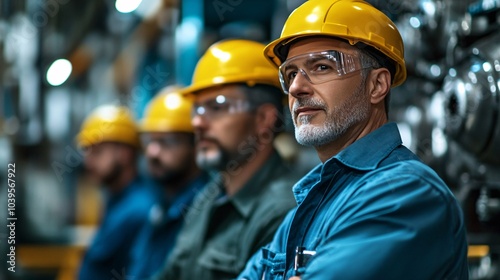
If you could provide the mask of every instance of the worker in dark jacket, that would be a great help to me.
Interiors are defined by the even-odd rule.
[[[186,212],[189,208],[195,195],[202,191],[208,180],[208,175],[197,167],[195,160],[195,148],[193,128],[191,122],[192,98],[179,94],[179,88],[171,86],[161,91],[156,97],[151,100],[146,109],[144,117],[139,124],[140,136],[148,166],[149,173],[161,187],[161,191],[158,195],[159,202],[151,208],[150,215],[146,226],[136,240],[132,255],[130,272],[126,275],[135,279],[147,279],[160,269],[169,255],[176,241],[179,231],[183,224]]]
[[[90,176],[102,185],[106,197],[104,211],[99,227],[90,246],[86,252],[79,274],[79,280],[111,279],[119,275],[125,275],[129,266],[128,259],[132,245],[140,230],[145,224],[150,209],[156,200],[154,188],[152,183],[139,176],[136,161],[140,144],[136,125],[128,109],[122,106],[108,105],[103,105],[94,110],[85,120],[76,139],[77,143],[84,151],[84,165]]]

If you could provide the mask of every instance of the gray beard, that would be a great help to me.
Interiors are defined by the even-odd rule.
[[[369,117],[370,111],[370,104],[365,101],[364,83],[360,83],[352,97],[342,104],[334,107],[329,111],[327,104],[319,100],[313,99],[298,99],[293,105],[292,113],[297,108],[303,106],[311,106],[323,108],[327,113],[324,125],[315,125],[311,124],[312,116],[308,115],[300,116],[296,119],[293,119],[295,130],[295,135],[297,142],[303,145],[318,147],[332,142],[338,139],[347,132],[348,129],[357,123]],[[298,126],[297,122],[301,123]]]
[[[198,167],[204,170],[211,171],[220,171],[225,169],[226,162],[228,162],[227,158],[227,154],[219,147],[218,154],[214,157],[208,158],[205,154],[204,152],[197,152],[196,159],[196,163]]]
[[[208,171],[213,171],[220,172],[229,171],[237,167],[245,165],[249,161],[253,154],[246,151],[236,151],[232,152],[224,148],[217,143],[218,151],[216,155],[212,157],[208,158],[203,151],[197,151],[196,158],[196,164],[202,169]]]

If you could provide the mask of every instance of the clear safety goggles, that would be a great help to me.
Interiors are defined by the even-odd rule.
[[[176,148],[186,141],[185,139],[182,139],[177,136],[173,135],[168,135],[156,136],[152,137],[149,133],[144,133],[140,135],[140,139],[142,146],[142,147],[146,148],[147,147],[151,144],[155,144],[159,145],[162,149],[171,149]]]
[[[327,82],[362,69],[370,68],[373,65],[362,65],[360,57],[333,50],[328,51],[316,52],[296,56],[285,61],[279,68],[279,77],[282,88],[285,94],[288,94],[291,85],[299,72],[312,84],[319,84]]]
[[[200,104],[195,104],[193,110],[193,116],[201,116],[208,119],[214,119],[224,115],[232,114],[242,112],[246,112],[252,109],[252,107],[249,101],[244,99],[240,99],[230,98],[223,95],[218,95],[216,98],[206,101]]]

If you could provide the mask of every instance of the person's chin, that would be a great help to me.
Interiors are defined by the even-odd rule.
[[[162,169],[155,166],[148,166],[148,170],[150,175],[155,178],[163,175],[164,171],[163,169],[162,171]]]
[[[221,162],[221,158],[219,153],[215,154],[200,153],[202,154],[198,154],[196,161],[198,166],[203,169],[208,170],[219,170],[219,169]]]

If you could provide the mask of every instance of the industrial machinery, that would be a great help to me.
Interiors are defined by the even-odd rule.
[[[392,94],[392,119],[399,123],[406,144],[439,173],[459,199],[464,212],[470,246],[469,253],[471,279],[500,279],[500,7],[500,1],[486,1],[418,0],[405,5],[388,2],[383,8],[393,15],[405,41],[406,52],[405,57],[409,75],[407,82]]]

